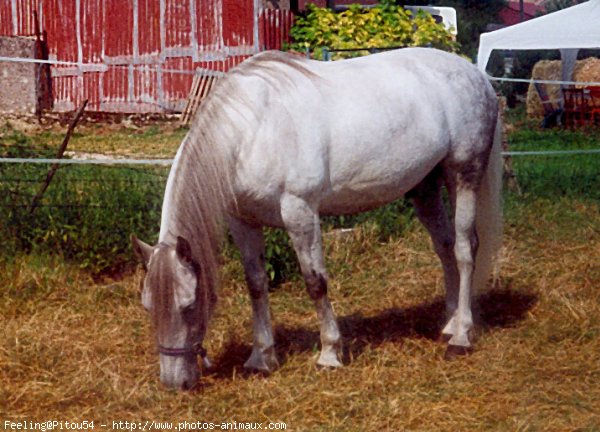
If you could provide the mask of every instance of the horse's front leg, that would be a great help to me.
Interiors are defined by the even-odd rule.
[[[268,290],[268,280],[265,268],[265,248],[262,228],[251,226],[237,219],[231,218],[228,222],[233,239],[241,253],[247,284],[251,298],[253,314],[253,347],[251,355],[244,365],[245,368],[264,372],[271,372],[279,366],[274,347],[274,341],[269,307]]]
[[[283,221],[297,255],[308,292],[315,305],[320,324],[321,352],[317,364],[328,367],[342,367],[339,357],[341,353],[341,337],[332,307],[327,296],[327,276],[324,263],[319,216],[317,211],[304,200],[292,194],[285,194],[281,202],[281,213]]]

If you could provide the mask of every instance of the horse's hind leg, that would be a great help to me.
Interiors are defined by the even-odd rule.
[[[443,181],[440,167],[438,167],[416,186],[407,196],[411,198],[418,218],[428,231],[432,239],[434,249],[441,261],[443,269],[446,294],[446,310],[447,320],[451,319],[456,312],[458,300],[459,278],[458,270],[454,252],[455,234],[442,198],[442,189]]]
[[[284,224],[291,239],[298,258],[308,293],[314,302],[320,322],[321,353],[317,363],[322,366],[333,367],[341,366],[338,356],[341,350],[341,337],[333,311],[327,295],[327,277],[323,257],[321,233],[318,212],[304,200],[292,194],[286,194],[281,201],[281,213]]]
[[[478,245],[478,241],[475,224],[476,220],[476,186],[464,178],[465,176],[457,175],[456,180],[454,222],[455,235],[454,254],[456,258],[459,279],[458,302],[456,311],[442,332],[451,336],[449,341],[448,354],[451,355],[464,352],[470,348],[469,333],[473,326],[473,319],[471,305],[473,275]]]
[[[241,253],[248,287],[252,303],[253,317],[253,333],[254,337],[252,353],[244,365],[245,368],[269,373],[278,367],[278,363],[274,348],[274,341],[269,308],[268,291],[268,280],[265,268],[265,249],[263,232],[261,228],[251,226],[241,221],[231,218],[228,222],[232,236]]]

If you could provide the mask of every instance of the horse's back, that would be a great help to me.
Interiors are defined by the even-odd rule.
[[[395,130],[405,130],[407,139],[436,138],[447,134],[449,139],[461,139],[460,131],[474,123],[495,121],[495,94],[486,77],[473,65],[458,56],[434,49],[418,48],[408,48],[346,61],[313,64],[324,78],[320,91],[332,113],[328,119],[332,128],[337,128],[332,135],[346,139],[344,132],[349,125],[358,125],[368,130],[371,135],[375,133],[375,128],[389,128]]]
[[[322,213],[333,214],[356,212],[377,206],[398,198],[417,184],[444,158],[469,158],[473,152],[485,151],[487,144],[473,139],[486,134],[485,127],[495,115],[494,96],[486,79],[474,66],[454,55],[431,49],[405,49],[351,60],[327,63],[284,57],[294,68],[276,59],[281,55],[256,60],[262,67],[269,62],[282,75],[275,78],[277,85],[256,78],[253,98],[266,102],[259,129],[242,151],[248,163],[242,166],[243,189],[256,197],[260,194],[276,203],[276,195],[284,191],[312,199]]]

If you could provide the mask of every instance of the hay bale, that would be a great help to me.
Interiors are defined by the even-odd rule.
[[[574,69],[573,80],[583,82],[600,82],[600,59],[596,58],[590,58],[577,61]],[[557,60],[555,61],[542,60],[535,65],[532,71],[532,79],[537,80],[561,80],[561,61]],[[538,94],[533,84],[530,83],[526,99],[527,117],[535,119],[542,119],[544,116],[544,110]],[[546,85],[548,95],[549,99],[557,105],[561,98],[560,85]]]
[[[581,67],[576,72],[577,81],[586,82],[600,82],[600,58],[589,58],[581,61]]]
[[[553,61],[543,60],[536,63],[532,71],[532,79],[537,80],[560,80],[561,76],[561,61]],[[533,84],[530,84],[528,89],[526,101],[527,114],[528,118],[540,119],[544,117],[544,111],[541,100]],[[546,85],[549,99],[553,101],[560,99],[560,85]]]

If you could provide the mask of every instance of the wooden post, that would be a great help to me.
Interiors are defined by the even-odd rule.
[[[523,22],[524,20],[524,0],[520,0],[519,5],[519,12],[520,22]]]
[[[74,129],[81,117],[88,102],[87,98],[79,108],[69,125],[67,132],[56,154],[56,159],[62,159],[65,151]],[[29,209],[29,213],[32,214],[37,206],[39,201],[40,200],[50,184],[55,174],[59,167],[59,163],[54,163],[47,174],[46,179],[33,199]]]
[[[512,158],[508,156],[503,158],[503,177],[507,182],[508,189],[515,192],[520,196],[523,195],[516,176],[512,167]],[[502,151],[508,151],[508,140],[506,131],[505,120],[504,122],[507,105],[506,97],[499,97],[499,115],[501,120],[500,123],[503,129],[502,132]]]

